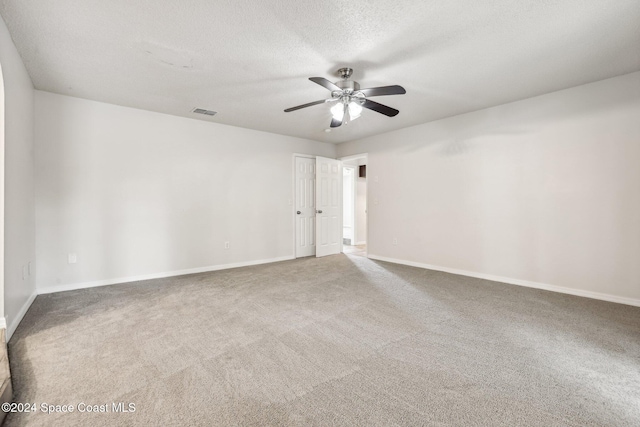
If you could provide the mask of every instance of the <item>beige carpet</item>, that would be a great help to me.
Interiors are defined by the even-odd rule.
[[[640,308],[620,305],[370,260],[359,256],[338,255],[321,259],[309,258],[260,266],[39,296],[9,343],[16,401],[38,404],[36,414],[10,414],[6,425],[105,425],[203,425],[297,425],[386,426],[391,425],[596,426],[640,426]],[[109,405],[115,402],[136,405],[133,413],[71,413],[43,414],[40,404]]]
[[[343,253],[346,254],[351,255],[366,256],[366,245],[353,245],[355,246],[347,245],[343,245]]]

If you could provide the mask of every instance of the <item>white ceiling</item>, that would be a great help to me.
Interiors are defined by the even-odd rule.
[[[105,102],[232,125],[329,142],[343,142],[640,70],[640,1],[636,0],[441,0],[326,0],[322,1],[172,0],[0,0],[0,10],[37,89]],[[373,98],[401,111],[393,119],[368,110],[352,124],[324,133],[330,122],[329,105],[320,105],[285,114],[283,109],[330,96],[327,90],[307,80],[314,75],[336,81],[335,70],[345,65],[355,69],[354,78],[364,87],[398,84],[406,87],[406,95]],[[216,110],[220,113],[211,118],[190,113],[194,107]]]

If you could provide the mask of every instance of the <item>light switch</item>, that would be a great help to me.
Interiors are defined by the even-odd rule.
[[[77,254],[75,253],[69,253],[68,256],[68,262],[69,264],[73,264],[77,263]]]

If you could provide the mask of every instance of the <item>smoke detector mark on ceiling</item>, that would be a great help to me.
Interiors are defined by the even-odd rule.
[[[209,116],[213,116],[218,113],[217,112],[212,110],[208,110],[200,108],[194,108],[192,111],[193,113],[207,115]]]

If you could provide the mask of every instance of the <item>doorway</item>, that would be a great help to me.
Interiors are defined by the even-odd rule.
[[[312,256],[320,257],[342,253],[342,164],[340,160],[333,159],[317,156],[294,155],[294,218],[295,223],[294,232],[294,254],[296,258]]]
[[[350,156],[342,159],[343,165],[343,253],[352,255],[367,256],[367,180],[366,176],[367,162],[367,154],[361,154],[360,155]]]
[[[342,236],[343,240],[343,244],[348,246],[355,245],[355,229],[356,181],[356,166],[344,164],[343,167],[343,232]]]

